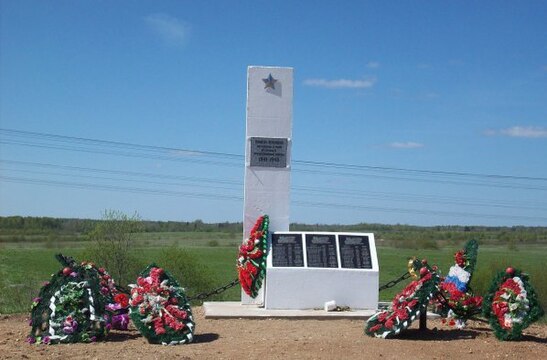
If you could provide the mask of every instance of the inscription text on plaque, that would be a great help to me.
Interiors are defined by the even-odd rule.
[[[306,234],[306,245],[307,261],[308,267],[329,268],[338,268],[336,245],[336,240],[335,235],[325,234]]]
[[[272,245],[271,249],[272,253],[272,267],[304,267],[302,240],[302,234],[273,234],[272,236]]]
[[[250,167],[270,167],[283,168],[287,167],[287,160],[288,138],[276,138],[250,137]]]

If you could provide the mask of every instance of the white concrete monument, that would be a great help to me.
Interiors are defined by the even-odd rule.
[[[269,215],[269,231],[289,231],[290,172],[292,124],[293,76],[293,68],[248,66],[247,84],[246,155],[244,186],[244,208],[243,237],[247,238],[250,230],[259,216]],[[242,304],[264,304],[264,285],[254,300],[242,291]]]
[[[328,302],[353,309],[377,309],[379,296],[379,267],[373,233],[292,232],[276,232],[271,235],[267,263],[267,272],[265,309],[316,309],[325,307]]]
[[[293,80],[293,68],[249,66],[248,72],[244,202],[244,238],[249,238],[249,232],[258,218],[263,215],[269,215],[269,232],[266,277],[262,287],[255,298],[249,297],[245,292],[241,292],[241,305],[264,305],[265,309],[313,309],[333,306],[337,304],[355,309],[376,309],[378,304],[379,267],[373,233],[325,233],[289,232],[290,179],[291,155]]]

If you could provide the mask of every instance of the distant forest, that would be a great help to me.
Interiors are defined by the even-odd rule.
[[[324,224],[308,224],[294,223],[289,226],[292,231],[327,231],[350,232],[373,232],[378,242],[387,244],[406,242],[409,246],[436,247],[440,244],[450,243],[457,244],[470,239],[476,239],[485,244],[547,244],[547,227],[531,227],[523,226],[503,227],[473,226],[427,226],[395,225],[360,223],[352,225]],[[88,235],[101,220],[64,218],[8,216],[10,217],[0,217],[0,242],[24,241],[31,238],[59,236],[81,241],[85,241]],[[205,223],[201,220],[187,221],[156,221],[142,220],[139,224],[142,232],[146,233],[169,232],[217,232],[230,233],[237,237],[242,231],[242,222]]]

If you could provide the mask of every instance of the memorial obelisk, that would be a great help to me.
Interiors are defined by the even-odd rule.
[[[290,174],[292,125],[293,89],[293,68],[249,66],[247,76],[246,140],[245,149],[244,208],[243,235],[246,239],[258,216],[268,215],[270,220],[269,232],[289,230]],[[242,291],[241,303],[262,305],[264,301],[264,293],[265,283],[255,299],[251,298]]]

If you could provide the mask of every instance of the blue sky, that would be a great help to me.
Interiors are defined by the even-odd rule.
[[[294,66],[293,159],[291,221],[313,223],[349,223],[366,222],[414,224],[547,225],[547,3],[535,1],[484,1],[478,2],[396,1],[297,1],[0,1],[0,215],[22,215],[99,218],[105,209],[115,209],[154,220],[242,221],[246,73],[248,65]],[[331,163],[337,166],[311,166],[304,161]]]

